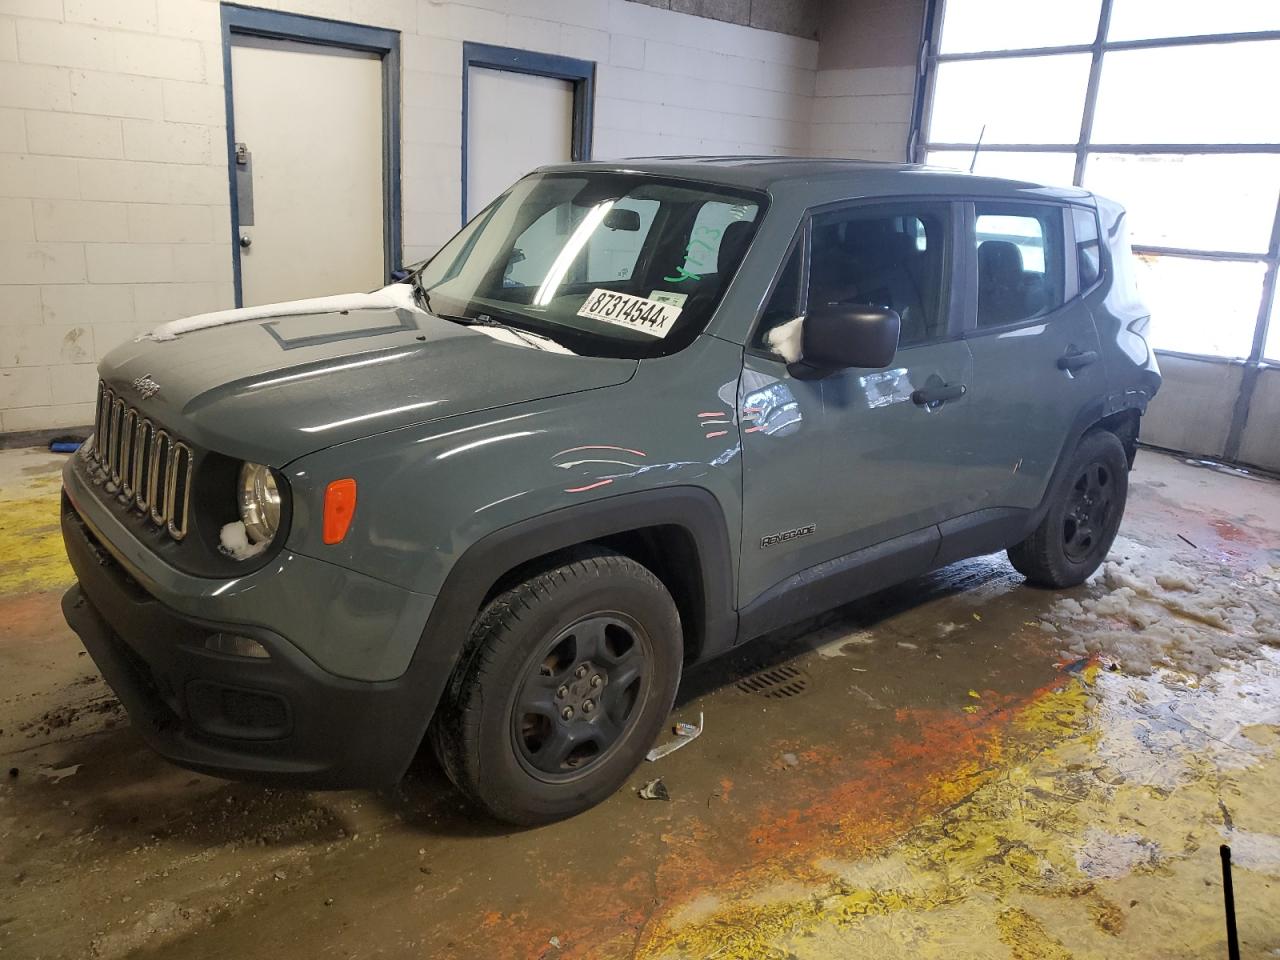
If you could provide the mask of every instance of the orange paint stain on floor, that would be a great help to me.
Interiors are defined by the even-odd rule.
[[[748,900],[754,892],[781,883],[810,884],[830,877],[820,862],[833,858],[856,860],[887,848],[925,818],[949,808],[1001,774],[1011,728],[1030,705],[1075,679],[1064,672],[1052,683],[1018,698],[985,692],[980,711],[968,714],[953,708],[898,710],[895,719],[900,732],[875,753],[854,757],[843,751],[838,727],[831,743],[806,749],[804,769],[791,780],[785,809],[765,800],[743,801],[739,788],[729,830],[692,815],[672,823],[660,838],[665,850],[654,867],[652,850],[619,861],[605,894],[577,897],[574,911],[549,923],[520,912],[486,916],[474,936],[466,938],[467,955],[513,960],[533,957],[584,958],[649,955],[670,947],[674,935],[668,922],[688,906],[711,894],[719,902]],[[573,892],[581,878],[552,870],[539,876],[539,884]],[[735,789],[733,781],[721,780],[722,799]]]

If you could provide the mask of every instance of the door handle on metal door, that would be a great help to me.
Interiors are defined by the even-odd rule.
[[[921,406],[931,405],[961,398],[967,393],[967,387],[963,384],[946,384],[938,386],[920,388],[913,391],[911,398],[914,403]]]
[[[1095,351],[1077,351],[1066,353],[1058,358],[1057,365],[1059,369],[1071,372],[1081,369],[1099,360],[1099,354]]]

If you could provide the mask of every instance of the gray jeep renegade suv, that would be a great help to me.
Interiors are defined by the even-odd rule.
[[[964,557],[1003,549],[1031,583],[1058,588],[1081,583],[1106,556],[1122,516],[1141,414],[1161,381],[1144,335],[1149,316],[1135,294],[1122,209],[1089,194],[908,166],[766,158],[678,158],[547,167],[518,182],[403,281],[374,292],[207,315],[168,323],[103,360],[95,438],[64,468],[63,533],[79,583],[66,594],[63,611],[150,745],[179,764],[217,774],[316,786],[394,783],[427,738],[456,786],[497,817],[526,825],[568,816],[601,800],[622,784],[664,728],[683,669],[772,629]]]

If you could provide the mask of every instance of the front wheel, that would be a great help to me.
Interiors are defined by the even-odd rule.
[[[593,549],[581,552],[501,593],[486,606],[474,623],[461,662],[440,705],[430,733],[435,752],[453,783],[495,817],[519,825],[542,824],[581,812],[612,794],[637,766],[665,725],[681,674],[683,644],[678,610],[664,586],[645,566],[612,551]]]
[[[1111,547],[1121,522],[1127,497],[1128,461],[1121,441],[1110,431],[1096,430],[1086,434],[1077,446],[1041,523],[1026,540],[1007,549],[1013,566],[1035,585],[1056,588],[1075,586],[1085,581],[1101,564]]]

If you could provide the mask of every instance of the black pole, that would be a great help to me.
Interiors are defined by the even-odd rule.
[[[1239,960],[1240,956],[1237,934],[1231,868],[1231,853],[1229,845],[1223,844],[1220,848],[1222,866],[1225,910],[1226,914],[1227,942],[1229,960]]]

